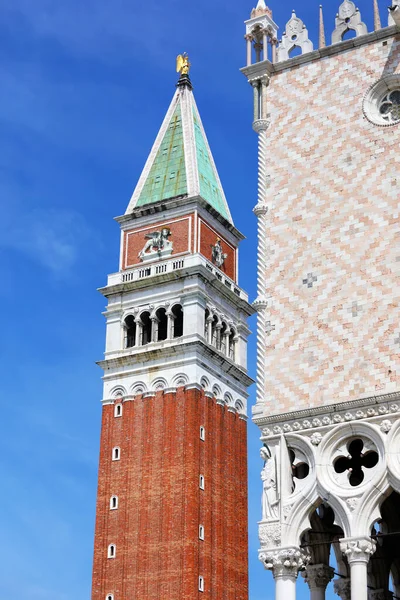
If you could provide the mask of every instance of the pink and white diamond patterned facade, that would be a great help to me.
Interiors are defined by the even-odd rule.
[[[293,13],[279,43],[276,25],[268,11],[269,27],[261,14],[246,22],[247,66],[242,70],[254,90],[254,127],[259,139],[259,192],[255,213],[258,219],[258,289],[255,304],[258,314],[258,346],[257,399],[252,416],[261,431],[262,511],[259,529],[261,562],[274,573],[277,600],[295,600],[297,575],[301,570],[313,600],[324,600],[327,585],[338,572],[334,590],[344,600],[388,599],[400,596],[400,326],[400,223],[399,219],[400,125],[400,35],[397,0],[389,10],[388,27],[381,28],[378,2],[371,2],[376,31],[369,33],[356,4],[347,0],[340,5],[330,35],[325,35],[322,9],[320,15],[320,48],[314,50],[305,23]],[[336,558],[330,565],[331,550]]]

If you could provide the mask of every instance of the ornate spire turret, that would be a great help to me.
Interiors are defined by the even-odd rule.
[[[264,0],[259,0],[257,6],[252,10],[251,15],[251,19],[267,14],[272,20],[272,10],[266,5]]]

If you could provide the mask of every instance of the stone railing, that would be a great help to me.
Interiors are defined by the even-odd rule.
[[[209,271],[230,290],[243,300],[248,301],[248,295],[243,292],[236,284],[233,280],[228,277],[218,268],[199,254],[193,254],[184,257],[170,258],[166,260],[150,264],[141,264],[131,269],[109,275],[107,285],[110,286],[134,282],[156,276],[163,275],[183,269],[186,269],[198,265],[202,265]]]

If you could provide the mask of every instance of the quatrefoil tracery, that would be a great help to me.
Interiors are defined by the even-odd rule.
[[[363,452],[364,448],[364,442],[360,439],[353,439],[348,445],[348,456],[339,456],[334,462],[334,469],[336,473],[341,474],[348,470],[348,479],[351,486],[355,487],[359,485],[364,481],[365,475],[364,469],[371,469],[377,465],[379,458],[378,453],[373,450],[368,450]]]

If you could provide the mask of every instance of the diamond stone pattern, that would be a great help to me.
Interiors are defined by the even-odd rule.
[[[371,44],[325,60],[302,65],[301,69],[288,70],[273,76],[269,90],[269,109],[271,113],[271,127],[268,132],[269,144],[268,171],[271,175],[270,197],[276,199],[266,218],[268,244],[265,265],[265,295],[272,299],[268,317],[280,333],[271,337],[266,349],[265,370],[267,374],[266,409],[270,414],[358,398],[362,394],[374,395],[399,389],[400,360],[399,353],[398,308],[400,304],[399,274],[395,260],[389,260],[393,248],[397,248],[400,234],[397,186],[391,183],[398,179],[400,130],[382,129],[373,139],[357,100],[362,98],[368,88],[380,78],[386,60]],[[389,69],[400,72],[400,41],[393,41]],[[311,290],[305,282],[311,272],[318,275],[318,284]],[[311,369],[308,358],[311,350],[318,359]],[[369,64],[368,78],[365,73],[364,64]],[[287,105],[293,107],[288,116]],[[346,161],[350,153],[352,162]]]

